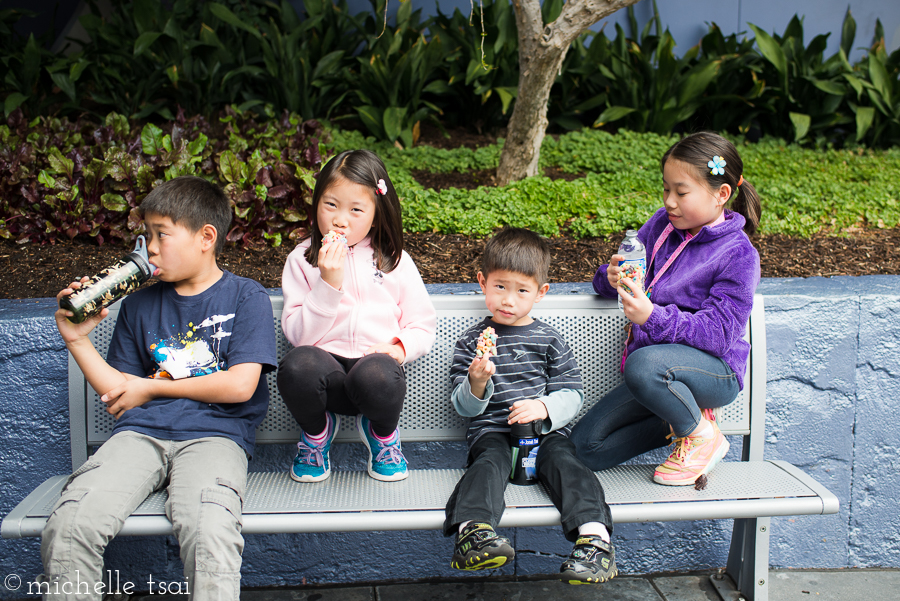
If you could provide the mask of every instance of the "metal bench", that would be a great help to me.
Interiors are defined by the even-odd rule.
[[[735,518],[733,534],[726,572],[734,579],[713,579],[724,600],[733,598],[732,583],[749,600],[767,600],[770,516],[837,513],[838,498],[797,468],[783,461],[764,461],[765,421],[765,329],[762,297],[757,295],[748,333],[752,348],[745,389],[737,400],[719,412],[720,427],[726,435],[743,436],[742,461],[726,462],[716,468],[706,489],[658,486],[652,482],[653,465],[625,465],[596,473],[604,487],[615,523]],[[376,481],[363,472],[335,471],[327,481],[315,484],[297,484],[287,476],[287,465],[281,473],[251,472],[243,510],[244,534],[441,529],[445,503],[462,473],[461,469],[411,469],[409,479],[394,484]],[[449,371],[454,343],[461,332],[486,314],[481,296],[431,295],[438,314],[437,342],[430,354],[407,367],[408,392],[400,425],[403,441],[464,441],[466,421],[457,415],[449,402]],[[586,403],[582,413],[622,380],[618,368],[624,336],[624,317],[613,302],[590,295],[550,295],[534,308],[532,314],[559,329],[575,352],[584,379]],[[73,470],[85,461],[92,447],[102,444],[111,434],[113,420],[70,356],[69,383],[70,421]],[[13,509],[2,521],[2,538],[39,536],[67,475],[49,478]],[[522,487],[509,485],[506,493],[507,507],[500,527],[558,525],[559,516],[542,486]],[[267,416],[257,431],[257,444],[297,442],[299,429],[278,395],[274,373],[267,376],[272,400]],[[164,513],[165,491],[152,494],[124,524],[121,535],[166,535],[173,530]],[[117,311],[117,305],[91,336],[103,354],[112,334]],[[283,298],[272,297],[280,358],[290,347],[279,328]],[[359,442],[349,420],[344,418],[337,441]]]

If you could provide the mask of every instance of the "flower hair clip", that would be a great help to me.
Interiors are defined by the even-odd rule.
[[[379,179],[376,188],[377,193],[382,195],[386,195],[387,191],[387,187],[385,182],[384,179]]]
[[[716,175],[724,175],[724,168],[727,163],[722,157],[718,156],[714,156],[712,160],[708,162],[708,167],[711,168],[711,174]]]

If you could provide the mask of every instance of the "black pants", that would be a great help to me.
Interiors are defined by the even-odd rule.
[[[559,511],[565,537],[573,542],[578,538],[578,526],[588,522],[601,522],[612,532],[612,520],[602,487],[595,476],[575,455],[575,447],[566,436],[553,432],[541,439],[536,466],[539,479],[545,484],[554,505]],[[469,451],[469,467],[451,495],[446,508],[446,517],[443,529],[445,536],[455,535],[460,523],[467,521],[486,522],[496,528],[505,509],[504,493],[511,469],[510,439],[507,433],[490,432],[481,435]]]
[[[406,392],[406,378],[402,367],[389,354],[377,353],[358,358],[345,358],[311,346],[301,346],[291,350],[280,361],[277,376],[277,385],[286,405],[303,430],[313,436],[323,432],[327,424],[325,410],[344,415],[364,414],[370,421],[374,432],[381,437],[390,436],[397,427]]]

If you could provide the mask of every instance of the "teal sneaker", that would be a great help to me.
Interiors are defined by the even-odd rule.
[[[305,433],[301,430],[300,440],[297,444],[298,452],[294,459],[290,474],[292,479],[299,482],[316,482],[324,480],[330,476],[330,465],[329,450],[337,432],[338,418],[333,412],[326,412],[327,422],[327,435],[323,443],[317,444],[310,440]]]
[[[356,425],[361,439],[369,450],[368,469],[369,476],[381,481],[398,481],[408,478],[407,461],[402,453],[399,432],[395,430],[393,442],[385,443],[377,439],[372,432],[369,419],[360,413],[356,418]]]

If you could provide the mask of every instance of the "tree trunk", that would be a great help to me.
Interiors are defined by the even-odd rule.
[[[508,127],[506,140],[502,150],[497,173],[498,182],[502,185],[537,174],[541,146],[548,125],[547,114],[549,95],[568,49],[574,40],[592,24],[621,8],[634,4],[639,0],[571,0],[565,4],[559,17],[544,28],[539,0],[512,0],[516,16],[519,44],[519,63],[520,73],[517,96]]]

